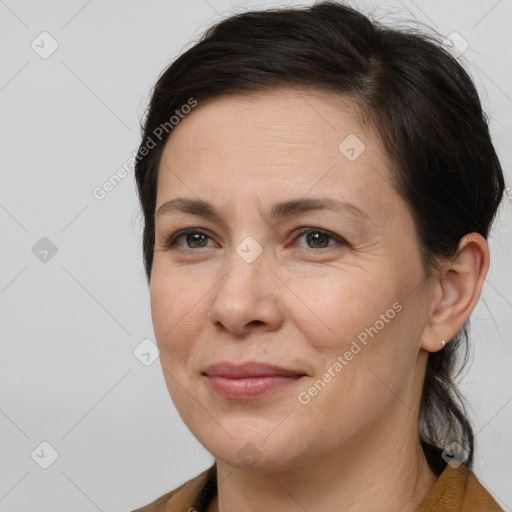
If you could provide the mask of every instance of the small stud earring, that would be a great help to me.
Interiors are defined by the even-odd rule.
[[[442,340],[442,345],[444,349],[446,342],[445,344],[445,340]]]

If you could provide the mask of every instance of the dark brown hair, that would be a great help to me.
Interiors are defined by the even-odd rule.
[[[143,249],[146,275],[150,283],[155,236],[154,220],[159,162],[166,139],[172,131],[168,120],[193,98],[197,103],[232,93],[244,93],[283,86],[302,86],[330,92],[352,100],[363,116],[376,127],[393,166],[393,184],[408,204],[417,228],[419,249],[429,276],[439,258],[453,258],[460,240],[467,233],[476,232],[486,238],[504,191],[504,178],[488,129],[488,121],[471,78],[461,65],[433,35],[410,29],[395,29],[374,21],[345,4],[327,1],[308,7],[275,9],[236,14],[209,28],[198,42],[180,56],[162,73],[153,90],[143,126],[143,137],[136,159],[135,175],[144,219]],[[440,453],[454,441],[467,452],[463,462],[471,468],[474,449],[474,435],[462,400],[454,383],[455,370],[467,359],[469,319],[443,350],[429,355],[420,408],[419,426],[422,445],[432,469],[439,475],[444,465]]]

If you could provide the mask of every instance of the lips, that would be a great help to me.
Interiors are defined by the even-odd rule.
[[[239,365],[234,364],[226,361],[212,364],[203,373],[211,377],[222,377],[232,379],[237,379],[274,376],[295,377],[300,377],[306,375],[304,372],[259,362],[249,362]]]
[[[207,380],[210,389],[217,395],[228,400],[248,400],[261,398],[296,383],[307,375],[303,372],[264,363],[254,362],[249,362],[239,365],[228,362],[221,362],[210,366],[203,373]]]
[[[237,365],[226,360],[209,366],[203,373],[207,380],[210,389],[217,395],[228,400],[250,400],[264,397],[298,382],[307,375],[304,372],[270,364],[253,361]]]

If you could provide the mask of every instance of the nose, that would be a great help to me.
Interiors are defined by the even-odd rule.
[[[216,329],[228,331],[239,337],[243,337],[252,333],[256,330],[262,332],[277,330],[281,326],[283,315],[283,286],[275,271],[271,270],[264,252],[253,261],[244,259],[243,252],[234,252],[226,269],[219,281],[212,290],[212,301],[209,312],[209,319]]]

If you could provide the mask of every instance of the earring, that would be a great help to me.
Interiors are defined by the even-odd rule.
[[[445,344],[445,340],[442,340],[442,345],[444,349],[446,342]]]

